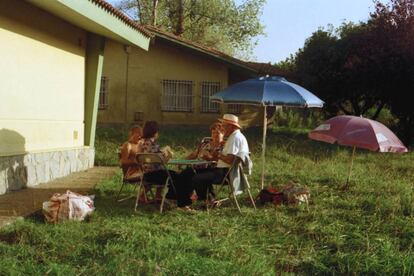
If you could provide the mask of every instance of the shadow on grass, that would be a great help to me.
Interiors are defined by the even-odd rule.
[[[144,204],[140,203],[138,206],[137,212],[134,211],[136,196],[136,191],[132,191],[132,187],[128,187],[130,192],[124,192],[121,197],[131,196],[131,198],[118,202],[116,199],[117,192],[119,187],[115,186],[111,183],[110,185],[97,187],[97,189],[92,193],[96,194],[95,203],[96,210],[98,211],[100,216],[107,218],[116,217],[123,218],[143,215],[147,217],[151,217],[160,215],[160,203],[153,202]],[[229,215],[239,214],[235,203],[230,199],[223,202],[223,204],[218,208],[209,208],[209,211],[215,212],[219,210]],[[242,209],[248,210],[250,209],[254,210],[251,202],[246,193],[238,197],[238,201]],[[176,202],[172,200],[165,203],[164,206],[163,215],[167,215],[171,212],[177,211]],[[201,213],[208,213],[205,204],[201,201],[197,201],[191,206]],[[219,198],[227,197],[227,192],[222,191]],[[257,195],[253,193],[253,199]]]

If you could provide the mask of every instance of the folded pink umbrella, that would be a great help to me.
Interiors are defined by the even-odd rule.
[[[373,151],[386,152],[403,153],[408,151],[407,149],[394,133],[381,123],[362,117],[343,115],[332,118],[326,121],[307,135],[311,139],[326,142],[332,144],[336,142],[341,145],[352,146],[353,150],[349,174],[345,188],[348,187],[352,168],[355,151],[355,147],[366,149]]]

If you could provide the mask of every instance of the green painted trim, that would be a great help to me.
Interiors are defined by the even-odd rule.
[[[26,0],[29,2],[65,20],[90,32],[98,34],[126,44],[132,44],[146,50],[149,48],[150,39],[141,32],[114,16],[103,8],[88,0]]]
[[[94,146],[98,108],[99,96],[104,58],[104,54],[105,38],[88,32],[87,37],[86,55],[85,68],[85,119],[84,123],[85,127],[84,136],[84,142],[85,146],[95,147]]]

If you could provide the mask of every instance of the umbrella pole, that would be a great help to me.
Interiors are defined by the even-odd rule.
[[[345,187],[347,188],[349,187],[349,183],[350,179],[353,166],[354,157],[356,149],[356,148],[354,145],[351,159],[350,169],[349,167],[349,172],[346,183]]]
[[[266,143],[267,125],[267,115],[266,104],[264,107],[263,130],[263,134],[262,151],[262,164],[261,183],[261,189],[265,188],[264,187],[264,183],[265,167],[265,157]]]

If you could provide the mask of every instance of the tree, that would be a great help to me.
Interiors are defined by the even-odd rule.
[[[260,17],[265,0],[244,0],[240,5],[236,5],[235,0],[126,0],[122,0],[117,6],[136,20],[143,25],[153,25],[165,31],[167,31],[204,45],[216,48],[231,55],[249,55],[257,42],[254,38],[263,33],[264,28],[260,21]]]
[[[409,145],[414,137],[414,114],[411,100],[414,95],[414,0],[391,0],[390,4],[386,5],[376,0],[376,10],[371,16],[370,24],[374,26],[377,31],[377,35],[381,38],[387,62],[384,64],[386,79],[386,83],[383,88],[387,89],[387,94],[392,113],[399,119],[399,131],[404,142]]]
[[[326,101],[325,111],[331,116],[340,113],[358,115],[371,115],[373,119],[377,118],[383,108],[387,106],[398,119],[399,134],[403,141],[409,145],[414,133],[414,114],[410,100],[414,93],[414,0],[393,0],[387,5],[375,0],[376,8],[367,23],[347,23],[334,30],[331,26],[327,30],[321,29],[315,32],[306,41],[303,48],[298,51],[295,55],[279,65],[291,69],[299,82]],[[369,112],[374,108],[375,112]]]
[[[380,60],[378,60],[380,50],[377,46],[377,42],[371,34],[371,27],[364,23],[357,24],[349,23],[344,24],[335,30],[331,25],[327,30],[321,29],[315,32],[305,43],[304,47],[298,51],[294,58],[295,66],[295,75],[302,84],[316,93],[326,101],[325,111],[331,116],[341,112],[345,114],[364,115],[372,108],[376,108],[372,118],[376,118],[385,104],[382,93],[380,82],[375,81],[381,73]]]

